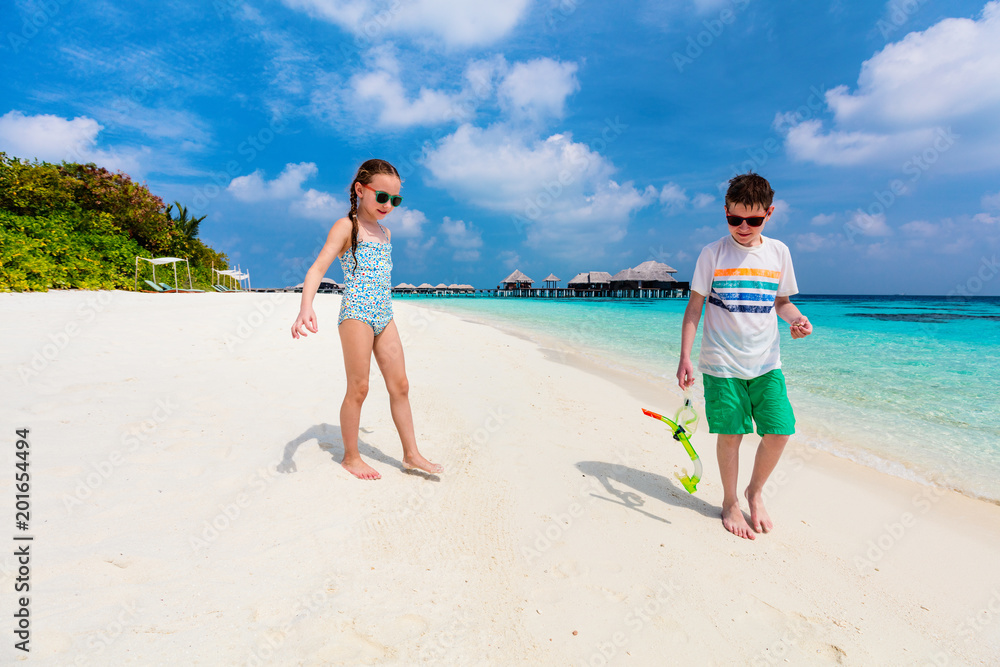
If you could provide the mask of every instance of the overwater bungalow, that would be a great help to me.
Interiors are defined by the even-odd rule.
[[[654,298],[668,296],[681,296],[688,288],[688,283],[680,283],[673,276],[677,271],[665,263],[648,260],[635,267],[622,270],[610,278],[610,296],[625,298]]]
[[[610,296],[611,284],[611,274],[603,271],[592,271],[579,274],[569,281],[568,287],[574,289],[577,296],[592,297],[603,297]]]

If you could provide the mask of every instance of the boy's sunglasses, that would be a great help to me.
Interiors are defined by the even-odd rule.
[[[739,217],[728,213],[728,210],[726,215],[729,226],[740,226],[744,221],[751,227],[760,227],[768,216]]]
[[[401,203],[403,198],[399,195],[392,195],[383,191],[378,191],[366,184],[362,184],[364,188],[375,192],[375,199],[377,203],[382,204],[389,202],[394,207],[398,207]]]

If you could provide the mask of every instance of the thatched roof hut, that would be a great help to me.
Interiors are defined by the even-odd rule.
[[[416,290],[420,292],[428,292],[434,289],[434,287],[428,283],[425,282],[416,287]]]
[[[519,270],[516,270],[501,282],[500,289],[529,289],[534,281]]]
[[[633,268],[625,269],[611,277],[611,288],[616,289],[633,289],[667,287],[674,287],[677,281],[671,274],[676,273],[676,270],[664,263],[649,260]]]
[[[568,286],[577,289],[610,289],[611,275],[606,272],[594,271],[579,274],[569,281]]]

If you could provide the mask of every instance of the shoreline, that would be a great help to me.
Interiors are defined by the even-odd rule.
[[[610,380],[627,389],[638,398],[665,393],[680,401],[682,397],[674,378],[643,371],[636,364],[640,361],[634,358],[616,357],[614,352],[590,346],[583,342],[567,345],[551,334],[538,329],[532,329],[506,319],[464,311],[459,309],[451,310],[446,305],[434,309],[440,300],[426,302],[407,302],[431,310],[450,313],[470,322],[493,327],[503,332],[531,342],[551,355],[551,359],[560,363],[567,363]],[[984,503],[1000,506],[1000,498],[994,498],[972,490],[933,480],[935,469],[923,469],[917,462],[894,459],[884,453],[875,451],[861,444],[838,438],[839,430],[832,424],[809,413],[807,408],[803,410],[796,409],[797,430],[788,446],[809,447],[833,457],[851,462],[876,472],[930,487],[944,489]],[[696,385],[695,401],[699,414],[703,415],[704,399],[700,380]],[[954,472],[963,469],[960,461],[952,461],[950,468]],[[707,430],[707,422],[698,426]]]
[[[990,664],[1000,644],[1000,575],[990,565],[1000,551],[1000,507],[891,477],[808,448],[787,450],[765,493],[777,529],[750,542],[728,534],[718,517],[721,494],[712,438],[700,430],[693,438],[707,473],[693,496],[672,477],[691,461],[662,425],[642,416],[639,407],[677,409],[661,389],[634,383],[627,389],[608,377],[555,359],[536,344],[450,313],[393,303],[405,351],[417,438],[423,454],[446,467],[438,477],[403,473],[386,390],[375,363],[361,421],[360,452],[383,476],[378,482],[361,482],[342,470],[338,408],[345,386],[336,322],[339,299],[316,300],[320,334],[292,342],[289,328],[298,310],[298,295],[140,295],[111,292],[90,318],[87,293],[0,297],[7,318],[0,322],[0,422],[32,428],[32,518],[37,558],[32,565],[32,661],[45,666],[90,661],[171,665],[193,656],[212,664],[604,664],[662,664],[664,654],[679,663],[762,664]],[[72,322],[78,326],[41,374],[24,384],[16,369]],[[12,558],[6,555],[0,585],[13,587]],[[745,446],[741,463],[744,485],[755,448]],[[14,497],[10,476],[0,479],[0,493]]]

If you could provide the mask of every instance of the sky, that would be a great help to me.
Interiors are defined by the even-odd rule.
[[[300,284],[334,221],[348,212],[348,187],[360,162],[375,156],[391,161],[401,173],[404,204],[385,219],[393,240],[393,283],[465,283],[488,289],[518,268],[538,283],[553,272],[563,284],[582,271],[619,271],[651,259],[674,266],[677,280],[690,280],[700,248],[728,233],[722,201],[729,178],[752,169],[772,182],[776,209],[763,232],[790,247],[800,293],[1000,295],[1000,1],[830,1],[700,0],[605,2],[594,0],[233,0],[114,3],[100,0],[17,0],[0,16],[0,151],[28,160],[91,162],[131,175],[169,203],[177,201],[201,216],[201,238],[250,274],[254,288]],[[343,282],[336,261],[326,276]]]

